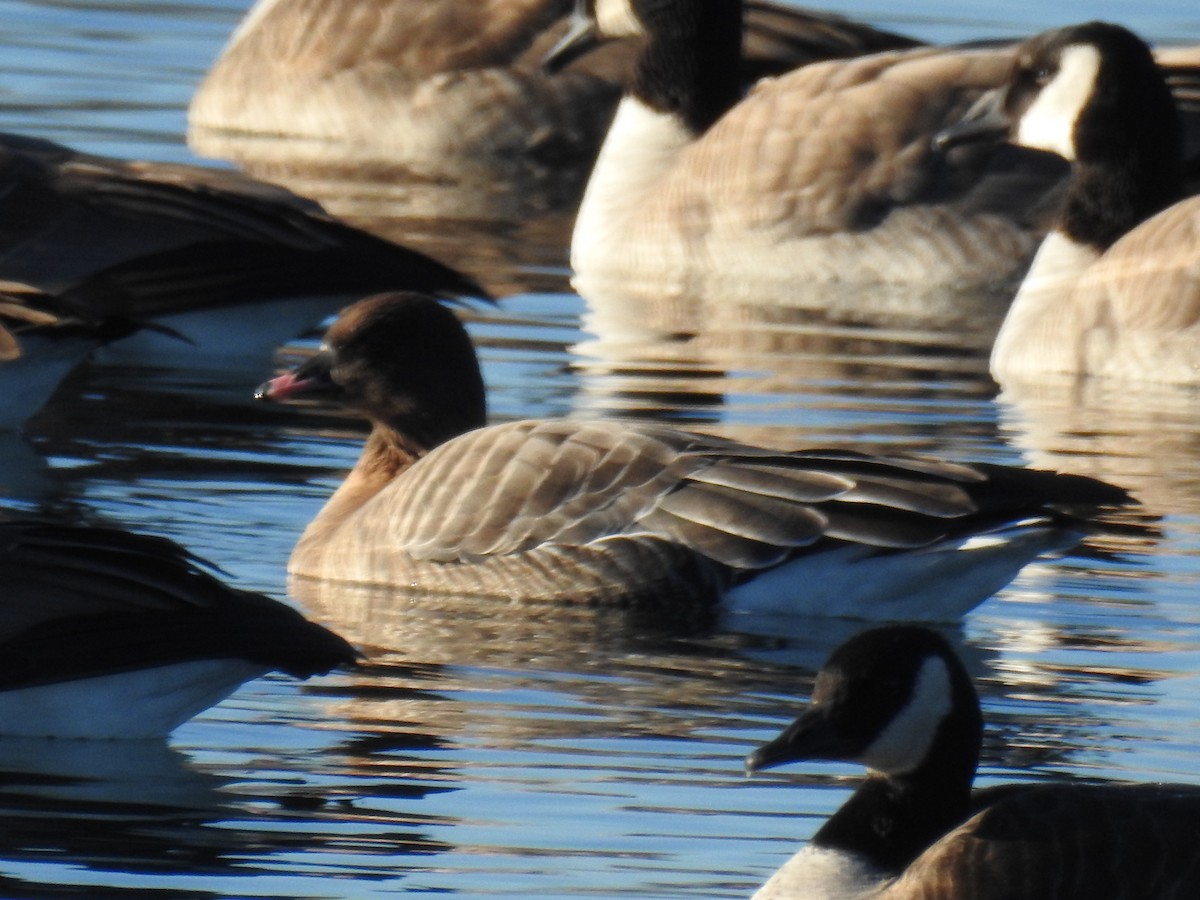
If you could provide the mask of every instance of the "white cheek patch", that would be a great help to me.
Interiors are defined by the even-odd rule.
[[[860,762],[872,770],[891,775],[901,775],[914,769],[923,761],[931,746],[939,726],[952,709],[952,694],[950,674],[944,661],[937,657],[930,657],[922,665],[917,677],[911,699],[862,755]]]
[[[1073,45],[1062,50],[1059,72],[1040,92],[1021,118],[1014,143],[1055,153],[1070,161],[1075,159],[1074,127],[1093,92],[1101,61],[1098,49],[1090,45]]]
[[[600,34],[609,37],[636,37],[644,34],[644,28],[634,12],[631,0],[597,0],[594,12],[596,24]]]

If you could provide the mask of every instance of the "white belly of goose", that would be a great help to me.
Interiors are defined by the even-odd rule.
[[[265,672],[268,667],[241,660],[198,660],[0,691],[0,736],[108,739],[144,739],[164,737],[180,724],[230,695],[242,683]]]

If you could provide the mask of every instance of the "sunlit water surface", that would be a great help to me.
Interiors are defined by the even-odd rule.
[[[450,603],[431,605],[367,591],[305,591],[291,599],[368,650],[364,668],[299,686],[281,678],[262,678],[176,732],[168,745],[0,743],[0,895],[231,897],[372,897],[404,893],[470,896],[743,897],[780,863],[845,799],[858,774],[853,767],[809,763],[746,780],[741,759],[791,717],[827,650],[861,626],[851,622],[641,621],[617,614]],[[1200,418],[1196,395],[994,398],[976,334],[922,329],[849,333],[783,316],[729,311],[680,331],[634,339],[569,291],[562,227],[531,228],[488,255],[494,235],[426,226],[411,239],[452,244],[464,265],[485,257],[490,283],[511,285],[498,310],[471,310],[496,419],[580,414],[660,418],[776,446],[811,444],[906,450],[970,459],[1034,463],[1104,475],[1136,489],[1159,520],[1151,532],[1097,540],[1065,559],[1036,565],[951,632],[980,680],[989,727],[981,779],[1070,778],[1200,781]],[[236,584],[286,598],[285,560],[297,535],[357,455],[362,428],[330,413],[255,405],[249,395],[269,365],[241,371],[155,373],[94,365],[75,374],[23,441],[8,440],[1,481],[12,505],[166,534],[220,565]],[[183,110],[191,91],[244,9],[239,3],[2,3],[0,126],[119,156],[187,160]],[[845,4],[843,11],[933,39],[1018,34],[1083,17],[1120,18],[1158,39],[1200,39],[1200,19],[1192,2],[1124,3],[919,4],[883,20],[872,3]]]

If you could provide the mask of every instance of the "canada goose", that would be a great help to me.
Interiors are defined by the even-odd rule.
[[[166,335],[178,341],[184,339],[170,329],[148,322],[136,322],[120,317],[88,318],[87,311],[92,308],[104,308],[109,294],[107,286],[89,279],[61,294],[51,294],[18,282],[0,281],[0,390],[5,400],[0,406],[0,433],[17,430],[44,405],[63,379],[97,349],[108,343],[120,340],[144,328]]]
[[[457,317],[428,296],[405,293],[368,297],[345,310],[327,332],[324,349],[296,369],[261,386],[257,396],[275,400],[325,393],[367,416],[374,425],[357,465],[303,534],[288,564],[291,574],[339,581],[392,585],[432,592],[591,603],[706,603],[726,596],[733,610],[956,618],[1011,580],[1025,563],[1047,549],[1073,545],[1086,524],[1059,509],[1089,510],[1127,501],[1123,491],[1089,479],[997,465],[964,465],[920,458],[818,450],[778,452],[653,424],[608,421],[528,420],[486,426],[484,387],[473,345]]]
[[[864,632],[839,647],[818,674],[810,706],[784,733],[746,758],[747,772],[806,758],[857,762],[869,768],[868,778],[801,850],[755,893],[756,900],[1014,900],[1154,900],[1200,896],[1200,785],[1150,785],[1018,784],[971,791],[982,740],[981,706],[968,674],[944,637],[917,626],[892,626]]]
[[[1162,382],[1200,382],[1200,199],[1184,199],[1182,131],[1172,96],[1147,45],[1121,26],[1095,22],[1042,33],[1021,46],[1006,87],[986,97],[963,123],[938,137],[943,147],[997,134],[1013,143],[1058,155],[1071,162],[1072,172],[1064,206],[1023,281],[994,345],[990,366],[996,381],[1070,375],[1131,377]]]
[[[644,48],[629,91],[622,100],[585,191],[572,238],[571,261],[577,287],[587,299],[611,289],[692,298],[700,294],[828,311],[831,294],[853,293],[855,299],[830,315],[877,321],[969,307],[964,316],[1000,320],[1016,283],[1054,216],[1067,168],[1061,161],[1013,147],[1009,153],[938,153],[929,142],[939,130],[959,120],[977,95],[1002,84],[1010,71],[1014,45],[909,49],[812,64],[762,84],[743,99],[727,73],[738,52],[738,0],[595,0],[579,0],[580,25],[547,59],[559,66],[596,37],[642,36]]]
[[[4,602],[0,606],[0,734],[68,738],[147,738],[164,736],[183,722],[227,696],[244,682],[274,669],[302,679],[354,662],[357,654],[344,640],[284,605],[263,595],[228,587],[211,574],[206,565],[170,540],[101,527],[12,521],[0,523],[0,578],[4,585]]]
[[[258,0],[195,92],[189,110],[189,143],[202,154],[233,159],[248,170],[286,181],[294,170],[328,169],[336,176],[350,167],[428,182],[464,182],[487,190],[460,192],[459,204],[487,193],[509,194],[531,209],[574,207],[632,62],[633,47],[616,45],[560,77],[548,78],[539,69],[539,59],[561,33],[571,0]],[[910,45],[914,42],[835,16],[762,0],[752,0],[749,13],[747,51],[740,78],[743,85],[814,59]]]
[[[83,320],[158,321],[182,336],[167,343],[168,353],[181,354],[191,345],[204,357],[233,353],[244,343],[248,352],[268,352],[364,291],[409,287],[441,294],[482,294],[482,289],[471,279],[426,256],[352,228],[324,214],[320,207],[283,189],[232,172],[185,165],[121,161],[80,153],[48,141],[0,134],[0,217],[6,225],[0,238],[0,277],[71,299]],[[242,304],[256,304],[233,326],[227,308]],[[209,331],[214,309],[220,322]]]
[[[1006,296],[1044,231],[1064,167],[1034,154],[963,153],[946,159],[928,145],[937,130],[959,119],[979,93],[1000,83],[1008,70],[1011,48],[911,49],[812,64],[760,85],[744,99],[730,73],[739,53],[740,0],[674,0],[660,4],[640,0],[580,0],[578,27],[547,58],[552,67],[568,61],[594,38],[643,37],[643,48],[629,91],[621,101],[586,189],[572,239],[571,264],[585,297],[592,284],[619,283],[744,296],[764,295],[774,302],[824,309],[832,286],[877,285],[877,296],[863,298],[885,310],[898,299],[884,285],[919,288],[920,303],[991,289],[996,299]]]
[[[0,382],[3,386],[5,401],[0,406],[0,433],[15,430],[23,426],[28,418],[41,409],[63,379],[108,337],[122,337],[130,331],[124,328],[111,330],[78,321],[58,303],[57,298],[26,285],[0,282]]]

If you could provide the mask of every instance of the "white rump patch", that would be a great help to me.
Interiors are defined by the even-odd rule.
[[[890,775],[900,775],[915,769],[923,761],[931,747],[938,727],[952,709],[951,679],[945,661],[938,657],[929,657],[921,664],[909,703],[896,714],[883,732],[874,740],[861,757],[860,762],[873,770]]]
[[[1020,120],[1015,142],[1023,146],[1055,153],[1070,161],[1075,159],[1074,126],[1092,95],[1101,61],[1099,50],[1092,45],[1072,45],[1062,51],[1060,69],[1053,79],[1041,91]]]

